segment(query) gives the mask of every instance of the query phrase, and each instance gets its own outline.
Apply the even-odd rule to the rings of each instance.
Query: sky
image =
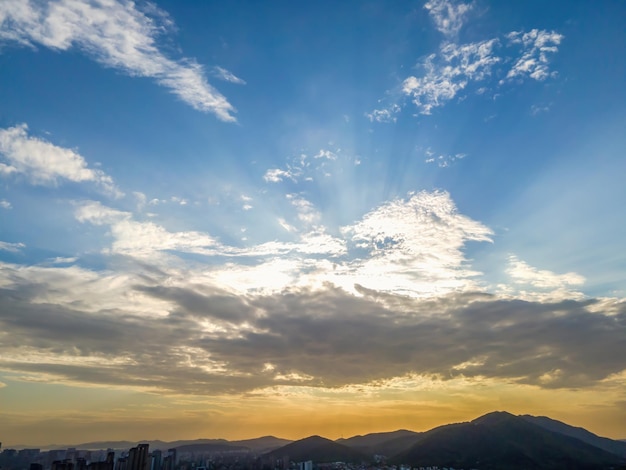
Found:
[[[621,0],[491,1],[250,1],[0,0],[0,440],[6,445],[72,444],[107,439],[251,438],[269,434],[294,440],[317,433],[330,438],[405,428],[420,431],[445,423],[466,421],[493,410],[549,416],[611,438],[626,438],[626,102],[626,4]]]

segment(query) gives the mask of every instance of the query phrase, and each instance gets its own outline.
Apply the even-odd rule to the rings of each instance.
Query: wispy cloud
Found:
[[[0,201],[0,208],[5,209],[7,210],[12,209],[12,204],[8,201],[4,199],[3,199],[1,200]]]
[[[213,68],[213,74],[218,78],[225,81],[236,84],[245,85],[246,81],[236,76],[231,72],[221,67],[217,66]]]
[[[26,123],[6,129],[0,129],[0,155],[6,159],[7,163],[0,163],[1,174],[8,175],[25,175],[33,184],[44,185],[55,185],[64,180],[75,182],[91,182],[102,188],[108,193],[117,197],[123,195],[115,185],[111,177],[101,170],[89,168],[84,158],[73,150],[57,146],[45,140],[28,135],[28,128]]]
[[[308,153],[302,153],[289,159],[284,168],[273,168],[266,171],[263,177],[266,182],[278,183],[287,179],[294,182],[305,181],[312,181],[317,177],[322,176],[326,177],[331,175],[329,169],[334,164],[339,164],[340,159],[345,161],[347,157],[341,154],[341,149],[326,149],[322,148],[316,153],[312,155]],[[353,159],[350,164],[356,164]]]
[[[473,3],[458,3],[447,0],[429,0],[424,6],[429,12],[438,30],[447,37],[454,37],[462,28],[466,18],[473,7]]]
[[[0,250],[4,251],[13,252],[17,252],[26,246],[22,243],[12,243],[8,242],[0,241]]]
[[[94,0],[83,2],[60,0],[45,2],[26,0],[8,0],[0,3],[0,39],[33,47],[39,45],[56,50],[67,50],[76,47],[103,65],[121,70],[129,75],[152,78],[197,110],[214,113],[222,121],[235,121],[233,114],[235,110],[225,97],[207,82],[202,66],[192,59],[186,58],[177,61],[169,58],[157,46],[157,37],[172,26],[167,14],[153,6],[148,11],[141,11],[134,2],[126,0]]]
[[[433,152],[428,151],[427,154],[428,157],[425,161],[425,163],[434,164],[441,168],[446,168],[451,166],[455,162],[466,157],[468,154],[460,153],[448,155],[441,154],[436,156]]]

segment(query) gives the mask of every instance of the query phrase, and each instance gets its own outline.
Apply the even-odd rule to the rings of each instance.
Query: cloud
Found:
[[[0,200],[0,208],[8,210],[12,209],[12,204],[8,201],[4,199]]]
[[[551,76],[555,76],[556,72],[550,72],[549,67],[549,55],[558,52],[558,46],[561,42],[564,36],[554,31],[550,31],[534,29],[528,32],[511,32],[506,36],[510,44],[519,46],[521,49],[521,55],[508,72],[506,76],[507,79],[522,78],[526,76],[539,81],[542,81]]]
[[[462,27],[467,16],[474,6],[473,3],[466,4],[464,3],[457,3],[447,0],[430,0],[423,7],[427,9],[433,20],[437,29],[447,37],[452,37],[456,36]]]
[[[169,58],[160,51],[157,45],[158,36],[172,27],[172,22],[164,12],[153,6],[141,12],[134,2],[125,0],[94,0],[83,2],[64,0],[44,2],[34,2],[30,0],[10,0],[0,3],[0,40],[9,41],[32,47],[39,45],[56,50],[64,51],[75,47],[105,66],[120,70],[132,76],[152,78],[195,109],[213,113],[222,121],[235,122],[233,106],[207,82],[202,66],[192,59],[186,58],[176,61]]]
[[[578,274],[572,272],[560,275],[550,271],[537,269],[518,259],[514,254],[509,257],[509,266],[507,272],[515,282],[519,283],[530,284],[536,287],[547,288],[556,288],[566,286],[576,286],[584,284],[585,278]]]
[[[551,107],[551,103],[547,105],[531,105],[530,110],[530,114],[533,116],[540,115],[538,114],[549,112]]]
[[[468,154],[460,153],[449,155],[444,155],[442,154],[434,157],[434,153],[429,150],[426,153],[428,158],[425,161],[425,163],[429,163],[437,164],[438,167],[442,168],[446,168],[450,166],[458,160],[465,158]]]
[[[22,243],[12,243],[8,242],[0,241],[0,251],[17,252],[26,246]]]
[[[367,214],[359,222],[341,229],[344,236],[349,237],[352,249],[362,254],[349,265],[350,279],[366,287],[414,296],[440,295],[452,291],[473,288],[470,279],[478,274],[470,268],[463,254],[463,245],[469,241],[491,241],[492,231],[484,225],[458,213],[454,203],[447,192],[421,192],[413,194],[407,199],[397,199],[384,204]]]
[[[298,214],[298,219],[305,224],[309,226],[319,223],[321,216],[320,212],[317,210],[311,202],[297,195],[293,194],[288,194],[287,198],[296,209]]]
[[[508,261],[509,263],[506,272],[510,277],[513,285],[503,286],[502,293],[508,293],[526,299],[560,300],[565,299],[585,299],[583,293],[572,289],[581,286],[586,282],[585,278],[577,273],[571,272],[563,274],[558,274],[548,270],[544,270],[531,266],[514,255],[510,255]]]
[[[418,63],[418,67],[423,73],[407,76],[395,91],[391,92],[388,101],[394,101],[365,115],[372,122],[396,122],[398,114],[405,104],[404,99],[408,97],[417,108],[419,114],[430,115],[434,109],[445,105],[463,92],[472,84],[481,83],[475,94],[483,95],[493,86],[500,86],[514,81],[521,82],[527,77],[539,81],[556,76],[556,72],[549,71],[550,55],[558,52],[558,47],[564,36],[554,31],[534,29],[528,32],[512,32],[503,36],[472,43],[459,44],[454,40],[473,4],[454,4],[446,0],[430,0],[425,6],[433,18],[437,27],[447,37],[440,46],[438,52],[429,55]],[[502,77],[491,85],[488,79]],[[512,62],[513,66],[507,70],[503,67]]]
[[[149,257],[160,251],[174,251],[211,254],[215,254],[214,249],[219,245],[214,238],[202,233],[194,231],[178,232],[170,232],[161,226],[151,222],[140,222],[132,219],[132,214],[107,207],[98,202],[87,201],[78,205],[75,214],[77,220],[81,222],[88,222],[95,225],[109,225],[114,239],[110,252],[114,253],[130,255],[138,257]]]
[[[263,178],[267,182],[277,183],[282,181],[286,178],[288,179],[295,180],[296,176],[293,172],[289,170],[275,169],[268,169],[265,174]]]
[[[320,149],[317,153],[313,154],[302,153],[289,159],[284,168],[273,168],[266,171],[263,177],[266,182],[273,183],[278,183],[288,179],[295,183],[303,181],[314,181],[316,177],[325,177],[332,176],[331,169],[341,165],[348,161],[352,166],[355,162],[345,155],[341,155],[341,149]]]
[[[290,241],[275,240],[241,247],[224,244],[209,234],[195,231],[174,232],[153,222],[136,220],[131,213],[107,207],[98,202],[87,201],[77,204],[75,214],[77,221],[107,227],[113,243],[103,253],[121,255],[183,269],[188,260],[179,257],[183,252],[201,255],[217,264],[201,277],[227,290],[241,286],[242,292],[275,292],[293,286],[319,286],[330,283],[353,293],[355,284],[410,296],[431,296],[477,288],[474,279],[479,273],[472,270],[463,253],[465,243],[472,241],[490,241],[493,232],[487,227],[459,213],[447,192],[422,192],[388,202],[364,215],[361,219],[338,230],[341,236],[321,225],[321,215],[312,203],[300,195],[291,194],[288,198],[296,211],[297,225],[279,218],[278,222],[290,235]],[[222,264],[225,259],[246,258],[246,263]]]
[[[229,82],[237,84],[245,85],[247,83],[243,79],[239,78],[229,71],[221,67],[215,66],[213,70],[216,77]]]
[[[89,168],[84,158],[73,150],[57,146],[42,139],[30,136],[27,132],[28,128],[26,123],[6,129],[0,129],[0,153],[9,163],[3,165],[3,174],[23,174],[34,184],[43,185],[57,185],[61,179],[76,182],[92,182],[99,186],[108,193],[117,197],[122,195],[115,185],[112,178],[101,170]]]
[[[362,384],[375,384],[394,377],[417,376],[445,381],[457,378],[492,379],[529,384],[543,388],[587,388],[626,370],[626,358],[616,353],[626,347],[626,305],[623,301],[606,307],[603,300],[545,302],[502,299],[483,293],[455,293],[430,299],[415,299],[357,286],[360,296],[329,285],[319,289],[296,288],[269,295],[236,295],[206,283],[195,283],[185,280],[185,273],[149,271],[121,279],[74,268],[47,268],[25,269],[4,263],[0,272],[0,331],[11,331],[0,343],[0,369],[54,382],[88,384],[164,391],[173,394],[241,393],[281,385],[333,388]],[[123,301],[134,300],[134,296],[142,297],[145,313],[133,312]],[[81,303],[75,303],[77,285],[81,286]],[[84,302],[96,307],[92,312]]]
[[[430,55],[422,65],[426,72],[420,77],[410,76],[402,82],[402,92],[411,98],[421,114],[431,114],[433,108],[442,106],[451,100],[471,82],[477,82],[485,79],[491,75],[493,66],[502,60],[493,52],[498,42],[497,38],[485,41],[460,45],[446,43],[441,47],[439,53]]]
[[[391,107],[375,110],[370,113],[366,113],[366,117],[372,122],[374,121],[379,122],[397,122],[397,118],[396,114],[402,109],[396,104],[389,106]]]

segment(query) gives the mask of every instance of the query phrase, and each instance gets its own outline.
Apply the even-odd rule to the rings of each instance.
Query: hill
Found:
[[[298,462],[311,460],[316,463],[341,462],[355,462],[368,461],[369,457],[361,452],[328,439],[318,436],[313,436],[293,442],[289,444],[264,455],[264,458],[278,460],[287,457],[292,461]]]
[[[230,444],[246,447],[256,453],[265,453],[275,449],[277,449],[293,442],[294,441],[271,436],[265,436],[257,438],[235,441],[231,441]]]
[[[431,465],[487,469],[526,469],[545,470],[566,468],[573,470],[609,468],[623,463],[619,457],[572,437],[550,431],[519,417],[505,412],[493,412],[467,423],[454,424],[438,427],[423,434],[418,442],[406,451],[402,452],[391,459],[393,463],[403,463],[415,466],[431,466]]]
[[[559,421],[543,416],[538,417],[529,415],[523,415],[522,418],[532,423],[540,426],[550,431],[576,438],[582,441],[616,455],[626,458],[626,442],[606,438],[598,436],[590,432],[583,428],[571,426]]]
[[[371,456],[376,455],[393,456],[407,449],[417,442],[420,437],[423,433],[406,430],[398,430],[391,432],[373,433],[365,435],[360,435],[345,439],[338,439],[336,442],[362,452]]]

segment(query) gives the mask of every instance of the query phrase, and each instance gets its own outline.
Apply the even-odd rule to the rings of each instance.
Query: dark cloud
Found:
[[[138,386],[180,393],[202,394],[249,391],[261,387],[284,384],[337,387],[399,376],[409,373],[434,375],[444,380],[458,376],[495,378],[553,388],[593,387],[598,381],[626,369],[626,303],[612,309],[611,314],[601,313],[601,300],[547,303],[500,299],[483,293],[451,295],[435,299],[418,300],[356,287],[363,296],[358,298],[332,286],[320,291],[301,290],[268,296],[236,297],[219,290],[163,287],[137,287],[140,291],[172,304],[169,316],[147,318],[118,311],[87,312],[51,304],[33,303],[33,295],[42,287],[28,286],[0,292],[0,368],[18,373],[53,375],[61,380],[117,386]],[[39,359],[22,363],[21,353],[37,352]],[[84,358],[89,362],[68,361],[67,357]],[[206,324],[216,327],[207,332]]]

